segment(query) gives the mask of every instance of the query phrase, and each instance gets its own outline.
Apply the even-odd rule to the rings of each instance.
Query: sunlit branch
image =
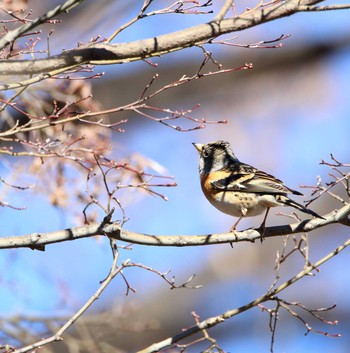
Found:
[[[197,45],[201,45],[209,40],[224,34],[243,30],[249,28],[299,12],[302,7],[304,12],[308,7],[318,3],[321,0],[291,0],[287,1],[274,3],[266,8],[259,8],[245,12],[237,17],[224,19],[219,21],[214,20],[208,23],[202,24],[172,33],[161,35],[155,38],[151,38],[128,43],[108,44],[110,43],[91,43],[85,46],[45,59],[31,60],[22,60],[0,61],[0,71],[4,74],[44,74],[44,78],[52,77],[58,73],[79,65],[89,63],[95,65],[106,65],[122,63],[140,60],[173,52]],[[9,84],[0,86],[0,90],[6,90],[21,87],[29,84],[38,78],[34,78],[15,84]],[[4,46],[8,43],[9,39],[2,38]],[[13,35],[7,37],[12,39]],[[33,25],[32,23],[23,26]]]
[[[95,224],[78,227],[47,233],[36,233],[20,236],[4,237],[0,238],[0,249],[26,247],[33,249],[58,242],[69,241],[99,235],[104,235],[112,238],[130,243],[151,246],[168,246],[177,247],[198,246],[240,242],[245,241],[253,242],[256,240],[260,240],[261,236],[258,229],[249,229],[239,232],[233,232],[218,234],[196,235],[151,235],[133,232],[122,229],[118,223],[107,223]],[[311,219],[288,225],[275,226],[265,228],[264,233],[265,238],[308,232],[335,223],[340,223],[344,225],[350,226],[349,213],[350,215],[350,204],[323,216],[325,219]]]
[[[314,6],[308,5],[300,6],[300,11],[306,11],[304,12],[311,11],[324,11],[339,10],[350,9],[350,4],[333,4],[335,5],[318,6]]]

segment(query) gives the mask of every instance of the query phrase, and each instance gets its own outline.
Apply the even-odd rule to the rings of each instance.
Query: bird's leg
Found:
[[[242,216],[238,218],[238,219],[230,229],[229,232],[231,232],[235,234],[236,240],[237,238],[235,233],[236,229],[236,228],[238,224],[241,220],[244,217]],[[232,242],[230,242],[231,248],[233,248],[233,246]]]
[[[264,238],[265,229],[266,229],[265,225],[266,221],[270,208],[268,207],[266,210],[266,211],[263,221],[258,229],[259,229],[260,235],[260,239],[261,243],[263,242]]]
[[[236,228],[238,224],[241,220],[243,217],[242,215],[239,219],[238,217],[238,219],[230,229],[230,232],[235,232]]]

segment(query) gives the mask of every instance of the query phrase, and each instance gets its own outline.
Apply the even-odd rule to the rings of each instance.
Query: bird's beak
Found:
[[[202,149],[204,145],[205,144],[193,143],[192,143],[195,148],[196,148],[199,153],[201,153]]]

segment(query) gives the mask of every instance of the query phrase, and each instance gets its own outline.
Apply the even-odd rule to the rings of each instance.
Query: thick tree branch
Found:
[[[237,17],[219,20],[215,20],[208,23],[199,25],[175,32],[152,38],[126,43],[111,44],[103,43],[93,43],[46,59],[30,60],[0,60],[0,72],[4,75],[17,74],[15,75],[47,73],[48,77],[52,76],[51,71],[60,70],[84,64],[103,65],[122,63],[139,60],[168,53],[204,43],[211,39],[227,33],[244,30],[276,19],[291,15],[300,11],[305,11],[306,7],[314,5],[323,0],[290,0],[277,3],[269,7],[252,11],[247,11]],[[0,90],[12,88],[17,88],[9,85],[1,85]]]
[[[26,247],[33,249],[43,250],[43,246],[59,242],[68,241],[99,235],[105,235],[111,238],[135,244],[151,246],[172,246],[176,247],[193,246],[198,246],[248,241],[253,242],[262,237],[257,229],[248,229],[244,231],[232,233],[233,232],[219,234],[197,235],[172,235],[168,236],[150,235],[128,231],[121,228],[119,223],[107,223],[103,222],[100,224],[95,224],[78,227],[47,233],[33,233],[28,235],[20,236],[4,237],[0,238],[0,249],[4,249]],[[338,210],[335,210],[324,216],[324,219],[311,219],[288,225],[268,227],[264,230],[264,238],[307,232],[335,223],[339,223],[350,226],[349,216],[350,212],[350,203]]]

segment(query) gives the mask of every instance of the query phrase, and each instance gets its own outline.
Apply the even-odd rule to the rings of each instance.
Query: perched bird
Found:
[[[200,154],[199,167],[199,171],[201,186],[204,194],[211,204],[221,211],[232,216],[240,217],[230,230],[235,231],[237,225],[242,218],[254,216],[266,212],[260,228],[264,229],[267,216],[270,208],[278,206],[291,206],[303,212],[319,218],[323,218],[313,211],[296,202],[288,197],[287,194],[302,195],[301,193],[284,185],[282,181],[250,165],[240,162],[234,154],[228,142],[224,141],[218,141],[205,144],[192,143]]]

